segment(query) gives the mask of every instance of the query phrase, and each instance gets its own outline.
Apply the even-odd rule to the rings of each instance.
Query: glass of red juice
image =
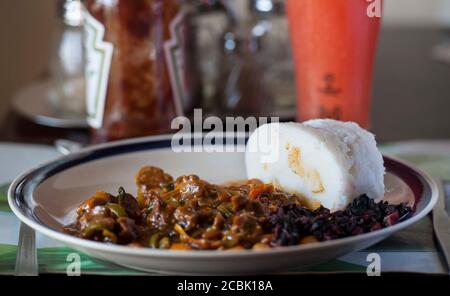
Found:
[[[381,10],[381,0],[287,0],[287,10],[295,67],[297,98],[297,111],[298,119],[302,121],[315,118],[332,118],[345,121],[354,121],[366,129],[369,125],[369,115],[372,73],[378,33],[380,28],[381,14],[376,15],[377,4]]]

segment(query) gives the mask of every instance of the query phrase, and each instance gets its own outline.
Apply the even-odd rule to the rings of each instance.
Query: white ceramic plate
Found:
[[[176,153],[172,151],[170,136],[159,136],[118,142],[89,148],[64,157],[22,174],[14,181],[9,190],[9,203],[13,211],[22,221],[41,233],[88,254],[94,257],[139,270],[184,274],[237,274],[260,273],[295,267],[301,267],[321,263],[367,247],[376,243],[422,218],[431,211],[437,199],[437,187],[430,177],[406,164],[390,158],[385,158],[385,165],[387,169],[386,184],[389,199],[409,199],[415,201],[415,213],[411,218],[392,226],[369,233],[346,238],[312,244],[257,251],[228,252],[224,251],[178,251],[132,248],[124,246],[106,244],[77,238],[61,232],[61,227],[74,219],[73,210],[83,201],[98,189],[115,192],[119,186],[124,186],[126,190],[132,193],[136,192],[133,177],[140,167],[144,165],[158,166],[174,176],[194,173],[211,182],[220,183],[245,178],[244,156],[242,152],[215,153],[197,152]]]

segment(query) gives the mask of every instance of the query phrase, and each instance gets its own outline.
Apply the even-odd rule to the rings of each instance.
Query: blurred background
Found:
[[[371,128],[380,141],[390,141],[421,138],[450,138],[450,0],[385,0],[381,32],[377,52],[374,75],[372,114],[372,123]],[[61,12],[57,10],[60,5],[57,0],[2,0],[0,4],[0,27],[2,39],[0,50],[0,139],[10,141],[28,140],[32,142],[67,135],[60,131],[32,125],[14,112],[12,100],[28,85],[53,73],[52,67],[58,47],[61,42]],[[292,100],[294,89],[289,77],[284,80],[285,85],[280,89],[281,95],[273,94],[281,115],[288,119],[292,116]],[[247,0],[229,0],[229,4],[234,10],[236,19],[243,20],[251,18]],[[227,92],[214,85],[216,80],[206,81],[203,92],[212,97],[204,104],[215,104],[214,100],[221,100],[219,92]],[[229,75],[231,70],[217,64],[203,65],[202,70],[207,71],[210,77]],[[74,140],[85,141],[85,134],[82,128],[76,127],[68,137]],[[291,70],[288,58],[284,69],[273,69],[277,74],[290,76]],[[219,17],[211,13],[212,23],[221,26]],[[227,106],[219,103],[218,108],[224,110],[211,109],[213,113],[227,110]],[[256,113],[243,105],[242,113]],[[283,22],[278,29],[287,34]],[[286,48],[289,42],[287,37],[279,42],[287,41]]]

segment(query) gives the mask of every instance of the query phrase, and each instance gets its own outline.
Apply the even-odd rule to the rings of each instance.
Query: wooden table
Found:
[[[87,129],[68,129],[48,127],[36,124],[21,116],[11,110],[0,125],[0,141],[15,142],[37,143],[42,144],[48,144],[52,145],[56,139],[67,139],[85,144],[89,144],[89,133]]]

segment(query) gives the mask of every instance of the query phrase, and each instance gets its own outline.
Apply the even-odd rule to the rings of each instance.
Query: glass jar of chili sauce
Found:
[[[85,0],[84,16],[86,65],[86,90],[88,121],[92,129],[92,142],[101,142],[170,132],[171,120],[192,109],[195,103],[193,99],[200,96],[192,90],[199,89],[198,75],[192,58],[194,46],[192,38],[189,38],[188,7],[180,0]]]

